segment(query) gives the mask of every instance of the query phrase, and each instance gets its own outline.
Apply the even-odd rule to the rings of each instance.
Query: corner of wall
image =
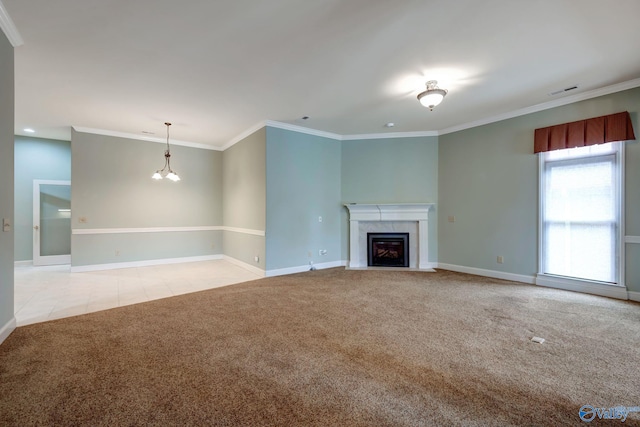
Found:
[[[16,321],[15,317],[12,317],[5,325],[0,328],[0,344],[2,344],[16,328]]]

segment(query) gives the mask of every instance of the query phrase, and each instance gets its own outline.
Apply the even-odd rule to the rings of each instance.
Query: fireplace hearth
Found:
[[[368,262],[368,266],[383,267],[409,267],[409,233],[367,233]]]

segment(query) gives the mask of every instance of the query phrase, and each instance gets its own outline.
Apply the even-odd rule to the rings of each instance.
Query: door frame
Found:
[[[40,256],[40,185],[50,185],[71,186],[71,181],[61,180],[47,180],[33,179],[33,226],[32,230],[33,234],[33,266],[41,266],[65,264],[71,264],[71,254],[65,255]]]

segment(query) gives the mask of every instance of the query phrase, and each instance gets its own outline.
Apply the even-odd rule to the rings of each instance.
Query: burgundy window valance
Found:
[[[635,140],[635,136],[628,111],[614,114],[543,128],[536,129],[534,136],[534,153],[599,144],[617,141]]]

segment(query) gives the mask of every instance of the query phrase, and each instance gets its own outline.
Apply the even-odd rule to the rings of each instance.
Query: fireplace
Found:
[[[367,233],[368,266],[387,267],[409,267],[409,233]]]
[[[405,250],[409,264],[406,268],[424,271],[433,271],[433,265],[429,260],[429,212],[435,205],[430,203],[377,204],[346,203],[345,205],[349,211],[349,256],[348,269],[364,269],[369,268],[368,245],[368,233],[409,233],[408,256]]]

